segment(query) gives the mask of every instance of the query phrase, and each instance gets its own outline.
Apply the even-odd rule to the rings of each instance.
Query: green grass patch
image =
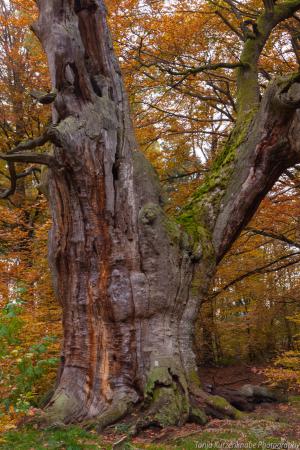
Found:
[[[52,450],[56,449],[77,450],[85,450],[108,449],[111,447],[106,445],[101,445],[100,437],[93,433],[88,432],[78,427],[73,427],[73,426],[66,429],[54,429],[36,430],[30,427],[25,427],[19,430],[10,431],[1,436],[0,449],[5,450],[10,450],[14,449],[21,450],[39,450],[47,448]]]
[[[169,440],[159,443],[149,443],[143,442],[134,443],[129,439],[120,446],[117,450],[138,450],[142,449],[155,450],[184,450],[207,449],[218,450],[223,448],[245,448],[267,448],[268,444],[281,444],[283,436],[286,443],[300,443],[300,441],[290,435],[291,426],[272,421],[251,419],[247,421],[224,421],[216,428],[207,426],[195,434],[181,438],[170,435]],[[76,426],[71,426],[67,428],[57,428],[38,430],[28,426],[21,429],[7,432],[0,437],[0,450],[39,450],[43,449],[78,450],[88,450],[97,449],[110,450],[113,446],[108,444],[104,437],[93,432],[88,432]],[[115,434],[113,441],[118,442],[121,434],[126,434],[128,428],[120,424],[112,429]]]
[[[194,434],[185,438],[170,440],[168,442],[160,444],[140,444],[133,448],[153,450],[187,450],[204,449],[219,450],[223,448],[249,448],[250,444],[252,448],[267,448],[268,445],[282,443],[281,437],[272,435],[273,433],[271,429],[264,429],[264,424],[260,422],[253,422],[242,426],[239,422],[237,430],[237,425],[233,421],[232,425],[224,424],[224,427],[220,429],[209,429],[199,433],[200,434]],[[297,441],[295,439],[291,440],[288,439],[284,442],[293,442],[293,446]]]

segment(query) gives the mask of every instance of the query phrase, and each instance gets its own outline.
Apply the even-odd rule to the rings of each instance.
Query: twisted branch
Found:
[[[26,152],[29,150],[42,146],[52,140],[52,127],[46,130],[44,134],[34,139],[22,142],[6,154],[0,152],[0,159],[8,162],[8,166],[10,183],[10,187],[0,193],[0,198],[3,199],[7,198],[15,193],[18,179],[25,177],[32,173],[37,168],[31,168],[17,175],[15,167],[15,163],[21,162],[26,163],[41,164],[50,167],[54,167],[56,161],[54,157],[49,154]]]

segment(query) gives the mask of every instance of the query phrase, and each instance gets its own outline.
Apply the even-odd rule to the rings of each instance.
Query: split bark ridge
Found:
[[[240,112],[236,127],[202,187],[196,192],[177,219],[170,219],[164,213],[156,174],[137,148],[130,119],[127,99],[107,24],[105,6],[102,0],[38,0],[40,15],[34,28],[47,54],[53,87],[53,124],[47,138],[54,144],[53,155],[45,162],[49,167],[49,195],[53,221],[49,244],[49,256],[56,294],[62,306],[64,337],[60,372],[55,392],[46,410],[48,419],[66,423],[93,419],[102,427],[120,419],[135,405],[141,405],[144,418],[138,421],[138,428],[151,423],[163,426],[182,423],[189,419],[202,423],[206,421],[205,412],[219,416],[238,417],[238,412],[223,399],[203,393],[197,374],[193,346],[193,327],[201,300],[205,297],[216,266],[255,211],[263,197],[285,169],[300,161],[299,127],[300,79],[298,75],[273,82],[258,106],[257,87],[257,54],[239,70]],[[278,23],[300,8],[300,1],[289,1],[266,13]],[[272,28],[267,30],[264,42],[246,40],[245,46],[260,52]],[[256,96],[246,103],[242,96],[248,94],[247,82],[250,78]],[[10,161],[18,161],[19,153],[0,156]]]

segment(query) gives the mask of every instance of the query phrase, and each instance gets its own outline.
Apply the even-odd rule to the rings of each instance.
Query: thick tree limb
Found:
[[[26,151],[43,145],[50,140],[48,132],[41,136],[35,139],[23,142],[17,145],[16,147],[6,154],[0,154],[0,159],[8,162],[9,175],[10,183],[10,187],[0,194],[0,198],[4,199],[14,194],[17,184],[17,180],[25,177],[37,170],[37,168],[30,168],[20,174],[16,174],[15,163],[20,162],[27,163],[42,164],[51,167],[55,166],[55,158],[49,154],[29,153],[21,153],[22,151]]]
[[[222,259],[244,227],[246,226],[264,197],[285,170],[300,162],[299,127],[299,111],[297,107],[298,87],[297,77],[292,76],[285,79],[280,78],[270,85],[266,92],[258,112],[254,110],[246,116],[242,122],[238,122],[223,151],[216,159],[209,174],[203,184],[191,197],[189,202],[182,210],[178,219],[199,243],[201,250],[217,263]],[[289,101],[289,108],[280,105],[276,99],[280,91]],[[196,223],[199,227],[193,227],[191,223]]]
[[[229,248],[234,240],[253,215],[261,200],[285,170],[299,162],[300,158],[299,133],[299,112],[297,105],[300,86],[293,75],[285,80],[280,79],[271,84],[265,95],[259,111],[245,136],[245,140],[237,150],[233,172],[221,203],[221,207],[214,230],[214,245],[219,261]],[[276,99],[279,91],[290,107],[281,106]],[[244,122],[239,126],[244,127]]]
[[[50,141],[49,129],[41,136],[37,137],[37,138],[22,142],[19,144],[14,148],[7,153],[9,154],[13,154],[24,151],[29,150],[31,150],[35,148],[43,146],[45,144]]]
[[[240,119],[243,120],[243,115],[252,109],[257,107],[260,102],[260,96],[258,76],[259,71],[258,66],[259,58],[272,31],[279,23],[293,16],[294,13],[300,9],[300,0],[289,0],[272,7],[271,2],[268,1],[268,8],[258,18],[256,22],[252,22],[253,32],[251,37],[249,36],[245,43],[243,51],[240,60],[243,64],[238,71],[238,110]]]
[[[25,177],[39,169],[36,168],[30,168],[20,174],[17,174],[15,168],[15,163],[19,162],[28,163],[41,164],[50,167],[54,167],[55,163],[55,158],[48,154],[26,152],[28,151],[41,146],[54,139],[52,131],[54,129],[50,127],[42,136],[26,141],[20,143],[6,154],[0,154],[0,159],[8,162],[9,175],[10,183],[10,187],[0,194],[0,198],[7,198],[12,195],[13,195],[16,189],[17,180]]]
[[[30,95],[40,103],[44,105],[47,105],[52,103],[55,101],[57,94],[58,93],[54,91],[49,93],[45,92],[40,92],[35,90],[31,92]]]
[[[49,154],[29,153],[4,154],[0,154],[0,159],[2,159],[9,162],[17,162],[32,163],[45,165],[51,167],[55,166],[55,158]]]
[[[300,73],[297,74],[285,83],[284,82],[282,88],[278,92],[274,100],[279,104],[280,107],[294,110],[300,107]]]

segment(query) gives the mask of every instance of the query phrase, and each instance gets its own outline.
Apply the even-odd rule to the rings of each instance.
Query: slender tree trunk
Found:
[[[267,98],[255,124],[251,126],[254,115],[232,135],[223,160],[219,162],[204,188],[196,194],[177,222],[166,217],[162,209],[158,182],[153,169],[137,149],[129,116],[128,105],[118,64],[115,57],[106,21],[106,12],[102,0],[38,0],[40,16],[35,28],[48,57],[53,86],[57,93],[53,109],[54,125],[51,130],[55,161],[50,170],[50,199],[53,221],[49,244],[49,254],[56,294],[62,305],[64,336],[61,370],[57,387],[47,409],[49,419],[70,422],[96,418],[100,426],[116,421],[138,402],[143,401],[145,411],[140,427],[150,422],[162,425],[179,424],[190,418],[201,422],[206,418],[195,405],[204,407],[208,412],[221,411],[233,418],[237,412],[227,404],[205,394],[199,387],[193,350],[193,327],[199,304],[206,294],[217,264],[285,166],[297,159],[289,143],[285,143],[285,150],[278,163],[274,139],[282,132],[286,137],[292,125],[294,111],[279,118],[269,108],[271,98]],[[246,164],[241,170],[241,154]]]

